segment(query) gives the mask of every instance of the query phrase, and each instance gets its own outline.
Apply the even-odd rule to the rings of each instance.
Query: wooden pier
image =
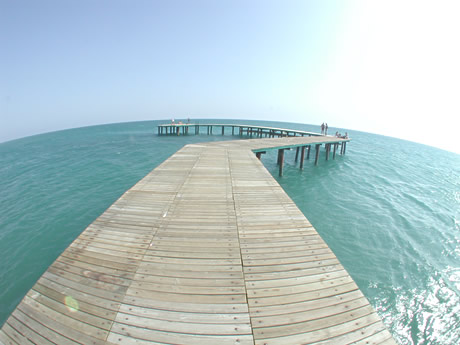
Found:
[[[210,135],[219,133],[223,135],[231,130],[231,134],[241,136],[246,135],[251,138],[260,138],[265,137],[272,138],[279,137],[302,136],[321,136],[317,133],[290,129],[272,127],[236,124],[214,124],[171,123],[165,124],[158,125],[158,135],[182,135],[193,134],[197,135],[201,133],[201,129],[205,129],[207,135]]]
[[[328,137],[289,137],[276,139],[242,140],[186,145],[126,192],[82,233],[47,270],[27,294],[0,330],[0,344],[197,344],[201,345],[252,344],[262,345],[281,344],[396,344],[372,307],[336,257],[309,222],[259,160],[254,152],[328,144]]]

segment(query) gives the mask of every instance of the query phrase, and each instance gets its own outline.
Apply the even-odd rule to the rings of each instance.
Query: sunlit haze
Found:
[[[330,126],[364,131],[402,138],[460,153],[457,131],[460,127],[460,46],[457,41],[460,30],[460,1],[290,1],[195,1],[43,0],[39,1],[0,0],[0,142],[48,131],[105,123],[178,118],[205,118],[250,119],[319,124],[326,121]]]

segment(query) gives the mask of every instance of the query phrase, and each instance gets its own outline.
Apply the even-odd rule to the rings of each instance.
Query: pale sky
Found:
[[[44,132],[104,123],[180,118],[214,118],[267,120],[317,124],[327,122],[330,126],[371,132],[415,141],[460,153],[459,135],[460,123],[460,1],[358,0],[317,1],[265,0],[151,1],[127,0],[0,0],[0,142]]]

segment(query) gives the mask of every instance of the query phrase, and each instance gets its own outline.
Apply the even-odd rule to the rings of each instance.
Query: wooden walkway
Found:
[[[28,293],[0,330],[0,344],[197,344],[201,345],[240,344],[395,344],[379,317],[335,256],[309,222],[257,158],[252,151],[289,145],[306,145],[322,138],[295,138],[271,139],[271,145],[263,139],[187,145],[156,168],[129,190],[86,229],[49,268]],[[294,143],[286,140],[300,140]]]
[[[200,134],[202,128],[206,129],[207,135],[212,135],[214,129],[221,129],[221,134],[224,135],[226,128],[228,133],[231,128],[231,134],[241,136],[246,135],[250,137],[256,137],[260,138],[264,137],[268,137],[272,138],[277,137],[304,136],[321,136],[317,133],[298,130],[272,127],[238,124],[222,124],[176,123],[170,123],[166,124],[157,125],[158,135],[173,135]]]

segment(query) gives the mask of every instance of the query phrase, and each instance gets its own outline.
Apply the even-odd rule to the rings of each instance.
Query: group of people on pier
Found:
[[[339,138],[348,139],[348,134],[349,133],[345,132],[345,135],[342,135],[337,131],[335,135],[338,139]]]
[[[328,128],[328,124],[326,123],[322,123],[321,128],[321,134],[323,135],[327,135]]]
[[[322,123],[321,128],[321,134],[323,135],[327,135],[328,128],[328,124],[326,123]],[[341,135],[338,131],[335,133],[335,137],[339,138],[348,139],[348,134],[349,133],[345,132],[345,135]]]

